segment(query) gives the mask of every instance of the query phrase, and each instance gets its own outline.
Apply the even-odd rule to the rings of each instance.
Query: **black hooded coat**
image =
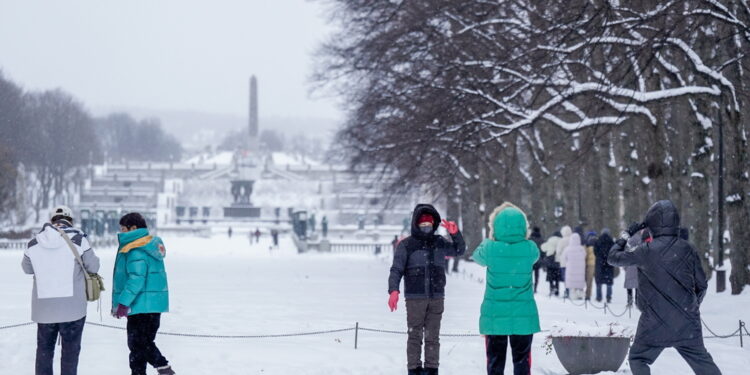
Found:
[[[463,255],[466,249],[464,240],[460,232],[451,236],[452,242],[441,236],[434,234],[441,222],[441,217],[437,211],[432,205],[424,204],[418,204],[414,211],[411,224],[411,236],[404,239],[399,243],[394,253],[393,263],[390,271],[388,292],[399,291],[400,282],[403,276],[405,286],[404,299],[435,298],[443,298],[446,281],[445,270],[447,266],[446,256],[454,257]],[[423,233],[418,226],[418,218],[424,214],[430,214],[434,220],[432,233]]]
[[[669,347],[702,343],[702,329],[699,308],[707,289],[707,281],[697,252],[690,243],[678,237],[680,218],[676,208],[671,201],[663,200],[654,204],[647,213],[644,222],[654,237],[652,242],[642,244],[632,251],[623,251],[623,246],[616,243],[609,252],[608,261],[612,266],[638,266],[638,292],[636,302],[642,313],[640,317],[635,340],[639,343],[654,346]]]
[[[614,267],[607,262],[609,252],[614,244],[612,237],[608,233],[604,232],[597,240],[594,245],[594,251],[596,260],[595,271],[596,284],[613,284],[614,274]]]

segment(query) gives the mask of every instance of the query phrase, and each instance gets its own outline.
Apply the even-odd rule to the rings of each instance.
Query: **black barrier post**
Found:
[[[743,321],[741,319],[739,322],[739,331],[740,343],[741,347],[745,347],[743,345],[743,330],[745,325]]]
[[[355,351],[358,347],[358,338],[359,324],[360,323],[356,322],[355,327],[355,338],[354,345]]]

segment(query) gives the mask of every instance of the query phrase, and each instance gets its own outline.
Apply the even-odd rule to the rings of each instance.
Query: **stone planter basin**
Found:
[[[571,375],[590,374],[597,374],[601,372],[608,371],[616,372],[623,363],[628,351],[630,343],[630,338],[626,337],[552,337],[552,344],[559,359],[563,366]]]

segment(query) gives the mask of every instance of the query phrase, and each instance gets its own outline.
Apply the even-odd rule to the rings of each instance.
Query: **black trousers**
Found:
[[[168,362],[158,349],[154,341],[160,325],[160,320],[161,314],[157,313],[151,313],[149,314],[139,314],[128,316],[127,328],[128,346],[130,350],[130,366],[132,375],[146,375],[146,370],[147,364],[151,364],[155,368],[166,366]]]
[[[486,337],[487,371],[488,375],[503,375],[505,366],[508,341],[510,341],[511,350],[514,369],[514,375],[531,375],[531,350],[533,335],[520,335],[500,336],[488,335]]]
[[[535,292],[536,294],[539,281],[539,276],[540,272],[539,267],[533,269],[534,277],[534,294]]]
[[[38,324],[37,335],[37,345],[35,369],[35,375],[53,375],[53,361],[56,342],[59,334],[62,343],[61,364],[61,375],[76,375],[81,345],[82,334],[85,323],[85,317],[76,321],[60,323],[42,324]]]
[[[688,364],[696,375],[721,375],[721,373],[708,352],[702,342],[692,345],[676,346],[675,348],[678,352]],[[651,375],[650,367],[666,347],[652,346],[646,345],[635,342],[630,349],[629,362],[633,375]]]

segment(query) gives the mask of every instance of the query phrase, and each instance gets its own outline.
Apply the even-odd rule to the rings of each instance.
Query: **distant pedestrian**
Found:
[[[279,243],[279,231],[275,228],[271,230],[271,234],[274,248],[275,247],[278,247]]]
[[[315,232],[316,230],[316,217],[314,213],[312,214],[311,214],[308,220],[309,228],[311,232]]]
[[[585,300],[588,301],[590,300],[593,292],[593,281],[595,274],[596,261],[595,252],[595,246],[597,239],[596,232],[590,231],[587,235],[584,245],[586,252],[586,285]]]
[[[478,265],[487,266],[485,291],[479,324],[480,333],[485,336],[488,375],[503,374],[505,366],[508,343],[510,344],[515,375],[531,375],[531,354],[533,334],[540,332],[539,318],[532,285],[532,273],[534,265],[539,256],[539,250],[536,243],[527,239],[527,216],[517,207],[509,203],[503,203],[490,216],[490,232],[489,239],[485,239],[473,253],[472,258]]]
[[[93,251],[85,233],[73,227],[73,217],[72,210],[65,206],[58,206],[53,209],[50,215],[50,222],[45,224],[29,243],[23,257],[22,266],[24,273],[34,275],[34,282],[31,301],[31,318],[37,325],[37,340],[35,375],[52,375],[55,346],[59,336],[62,344],[61,361],[61,375],[73,375],[77,374],[82,335],[87,313],[87,301],[84,272],[93,273],[99,272],[100,260]],[[73,243],[73,250],[62,236],[60,230]],[[82,267],[73,251],[77,252],[83,263]]]
[[[648,210],[642,223],[634,223],[623,233],[609,253],[608,262],[615,266],[635,266],[641,276],[638,280],[639,295],[635,300],[641,311],[636,336],[630,349],[629,362],[633,375],[646,375],[651,374],[650,367],[666,347],[674,347],[697,375],[721,375],[720,371],[704,346],[700,312],[700,306],[706,294],[708,287],[698,252],[689,242],[679,237],[680,216],[672,201],[664,200],[656,203]],[[644,242],[631,251],[625,251],[628,238],[635,236],[644,227],[649,229],[652,240]]]
[[[595,279],[597,288],[596,297],[596,302],[602,302],[603,298],[602,291],[602,285],[606,286],[606,302],[611,304],[612,296],[612,288],[614,277],[614,267],[607,262],[608,254],[614,243],[609,229],[605,228],[602,232],[601,236],[598,238],[594,249],[596,258]]]
[[[121,232],[118,236],[119,247],[116,255],[113,281],[112,312],[117,319],[127,317],[127,336],[130,352],[129,361],[132,375],[146,375],[147,364],[153,366],[160,375],[174,375],[175,373],[156,345],[155,340],[160,324],[162,313],[169,312],[169,297],[167,277],[164,261],[166,254],[166,249],[161,239],[149,233],[146,222],[140,213],[128,213],[120,219]]]
[[[583,292],[586,285],[585,281],[586,259],[586,252],[581,243],[580,235],[577,233],[573,233],[570,238],[569,243],[564,252],[563,256],[567,265],[566,272],[566,280],[565,282],[566,290],[570,290],[570,294],[566,295],[573,299],[582,299],[584,295]]]
[[[230,238],[231,239],[233,231],[232,232],[232,228],[231,225],[228,229],[228,238]]]
[[[465,243],[456,223],[442,219],[442,224],[447,230],[453,241],[449,241],[435,233],[440,226],[441,220],[439,213],[432,205],[418,204],[413,213],[411,235],[400,242],[394,254],[388,282],[389,299],[388,304],[391,311],[396,310],[399,296],[399,286],[403,277],[404,282],[408,329],[407,350],[407,366],[409,375],[438,375],[440,348],[439,334],[442,317],[444,310],[444,298],[446,279],[444,270],[447,266],[445,256],[462,256],[466,249]],[[424,369],[422,359],[422,346],[424,342]]]
[[[399,242],[400,242],[398,236],[399,235],[395,235],[393,240],[391,241],[392,249],[395,252],[396,249]]]
[[[534,281],[534,293],[536,293],[538,288],[539,278],[540,269],[543,268],[545,257],[545,253],[540,249],[544,241],[539,227],[534,227],[530,236],[529,235],[529,239],[534,242],[537,246],[539,250],[539,256],[533,267]]]
[[[321,223],[321,227],[323,238],[327,238],[328,235],[329,225],[328,221],[327,216],[323,216]]]
[[[259,228],[256,228],[256,232],[255,230],[254,234],[256,242],[257,243],[259,243],[260,242],[261,232]]]
[[[566,280],[567,274],[566,276],[567,266],[565,252],[569,244],[571,236],[573,232],[569,226],[563,226],[561,229],[562,238],[557,244],[556,252],[556,256],[560,264],[560,281],[565,283],[565,289],[564,296],[566,299],[569,295],[569,289]]]
[[[543,243],[541,248],[545,252],[546,258],[545,257],[547,271],[546,280],[549,284],[550,296],[552,295],[559,296],[560,268],[560,263],[556,252],[558,243],[562,238],[561,232],[554,232],[552,236],[544,243]]]

